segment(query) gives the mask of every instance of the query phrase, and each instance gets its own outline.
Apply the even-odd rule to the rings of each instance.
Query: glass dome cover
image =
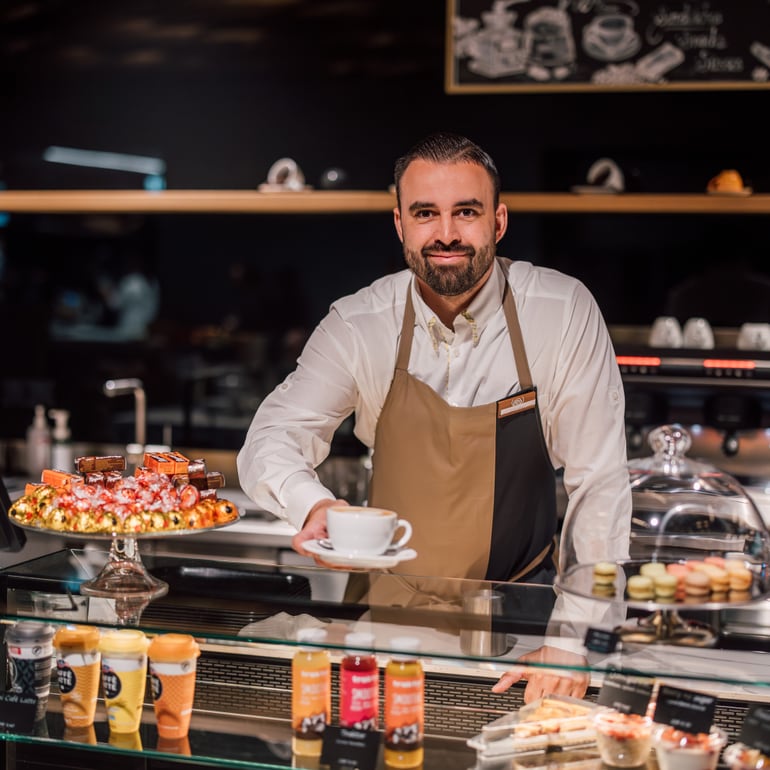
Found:
[[[630,548],[631,558],[666,561],[688,559],[700,559],[710,556],[742,556],[754,564],[763,582],[767,580],[766,566],[770,560],[770,536],[757,506],[738,481],[732,476],[711,465],[685,457],[691,445],[691,435],[681,425],[663,425],[650,432],[649,441],[653,455],[628,461],[633,506]]]

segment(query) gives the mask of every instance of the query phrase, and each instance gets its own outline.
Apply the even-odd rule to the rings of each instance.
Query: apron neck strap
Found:
[[[531,389],[533,384],[520,325],[513,295],[507,280],[504,287],[503,308],[509,331],[517,371],[519,375],[520,386],[521,390]]]
[[[532,378],[526,355],[524,343],[513,296],[509,283],[506,281],[504,286],[503,303],[503,308],[509,332],[516,366],[519,377],[521,389],[526,390],[532,388]],[[407,292],[396,364],[396,369],[407,370],[412,346],[415,317],[415,313],[412,298],[411,284]]]

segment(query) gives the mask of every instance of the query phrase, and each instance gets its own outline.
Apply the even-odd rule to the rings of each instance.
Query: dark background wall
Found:
[[[256,188],[276,158],[292,156],[314,187],[327,167],[343,168],[350,189],[386,189],[391,182],[393,160],[420,137],[438,128],[465,133],[486,147],[497,160],[506,191],[564,191],[585,180],[586,169],[597,157],[610,156],[622,166],[630,189],[646,192],[700,192],[719,169],[736,167],[758,192],[770,189],[766,121],[760,117],[769,92],[763,90],[449,95],[444,90],[445,0],[281,0],[226,3],[219,0],[114,3],[54,0],[39,5],[7,0],[0,9],[0,156],[3,182],[10,188],[140,187],[138,176],[43,163],[43,149],[55,145],[158,156],[166,161],[169,188]],[[189,330],[219,323],[245,295],[255,326],[272,331],[300,322],[312,328],[334,298],[402,265],[399,246],[388,215],[296,216],[207,215],[128,217],[13,215],[3,230],[7,311],[32,306],[43,317],[63,284],[89,291],[93,268],[136,246],[147,256],[162,288],[161,320],[173,345],[190,348]],[[663,311],[671,288],[694,272],[726,264],[767,273],[767,217],[515,215],[500,252],[555,267],[582,278],[596,296],[610,324],[646,324]],[[14,331],[15,351],[26,350],[24,369],[50,371],[44,325],[39,319]],[[727,295],[713,311],[714,322],[737,326],[744,319],[740,297]],[[245,290],[233,284],[228,266],[243,263],[254,281]],[[75,385],[60,398],[76,400]],[[30,334],[38,341],[30,353]]]

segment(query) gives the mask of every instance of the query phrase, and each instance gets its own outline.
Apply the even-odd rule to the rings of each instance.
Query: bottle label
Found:
[[[421,671],[417,675],[399,676],[386,672],[385,705],[386,734],[385,739],[387,745],[405,750],[416,748],[422,745],[424,717],[424,677]]]
[[[304,669],[300,668],[295,671],[293,686],[293,728],[296,735],[307,739],[320,738],[330,718],[329,710],[331,681],[330,669],[324,667],[318,668]]]
[[[342,726],[351,727],[363,730],[377,729],[378,703],[378,671],[367,671],[345,670],[343,667],[340,671],[340,722]]]

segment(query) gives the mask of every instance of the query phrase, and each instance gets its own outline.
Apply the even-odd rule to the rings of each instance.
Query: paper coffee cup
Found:
[[[101,670],[101,654],[99,650],[100,633],[98,628],[85,625],[66,625],[58,628],[53,639],[53,645],[56,652],[56,666],[63,717],[66,726],[72,728],[82,728],[93,724],[97,701]]]
[[[144,633],[137,629],[120,629],[102,632],[99,647],[102,657],[102,686],[109,728],[111,732],[128,734],[136,732],[140,726],[147,679],[147,652],[148,640]]]
[[[37,697],[34,721],[42,720],[46,711],[50,691],[53,657],[53,638],[55,629],[52,625],[33,621],[18,621],[6,631],[6,646],[9,674],[9,690],[14,693]]]
[[[199,646],[193,637],[185,634],[167,633],[154,637],[149,646],[148,653],[150,660],[151,688],[156,718],[158,735],[162,738],[169,739],[182,738],[188,734],[193,707],[197,661],[200,651]]]

